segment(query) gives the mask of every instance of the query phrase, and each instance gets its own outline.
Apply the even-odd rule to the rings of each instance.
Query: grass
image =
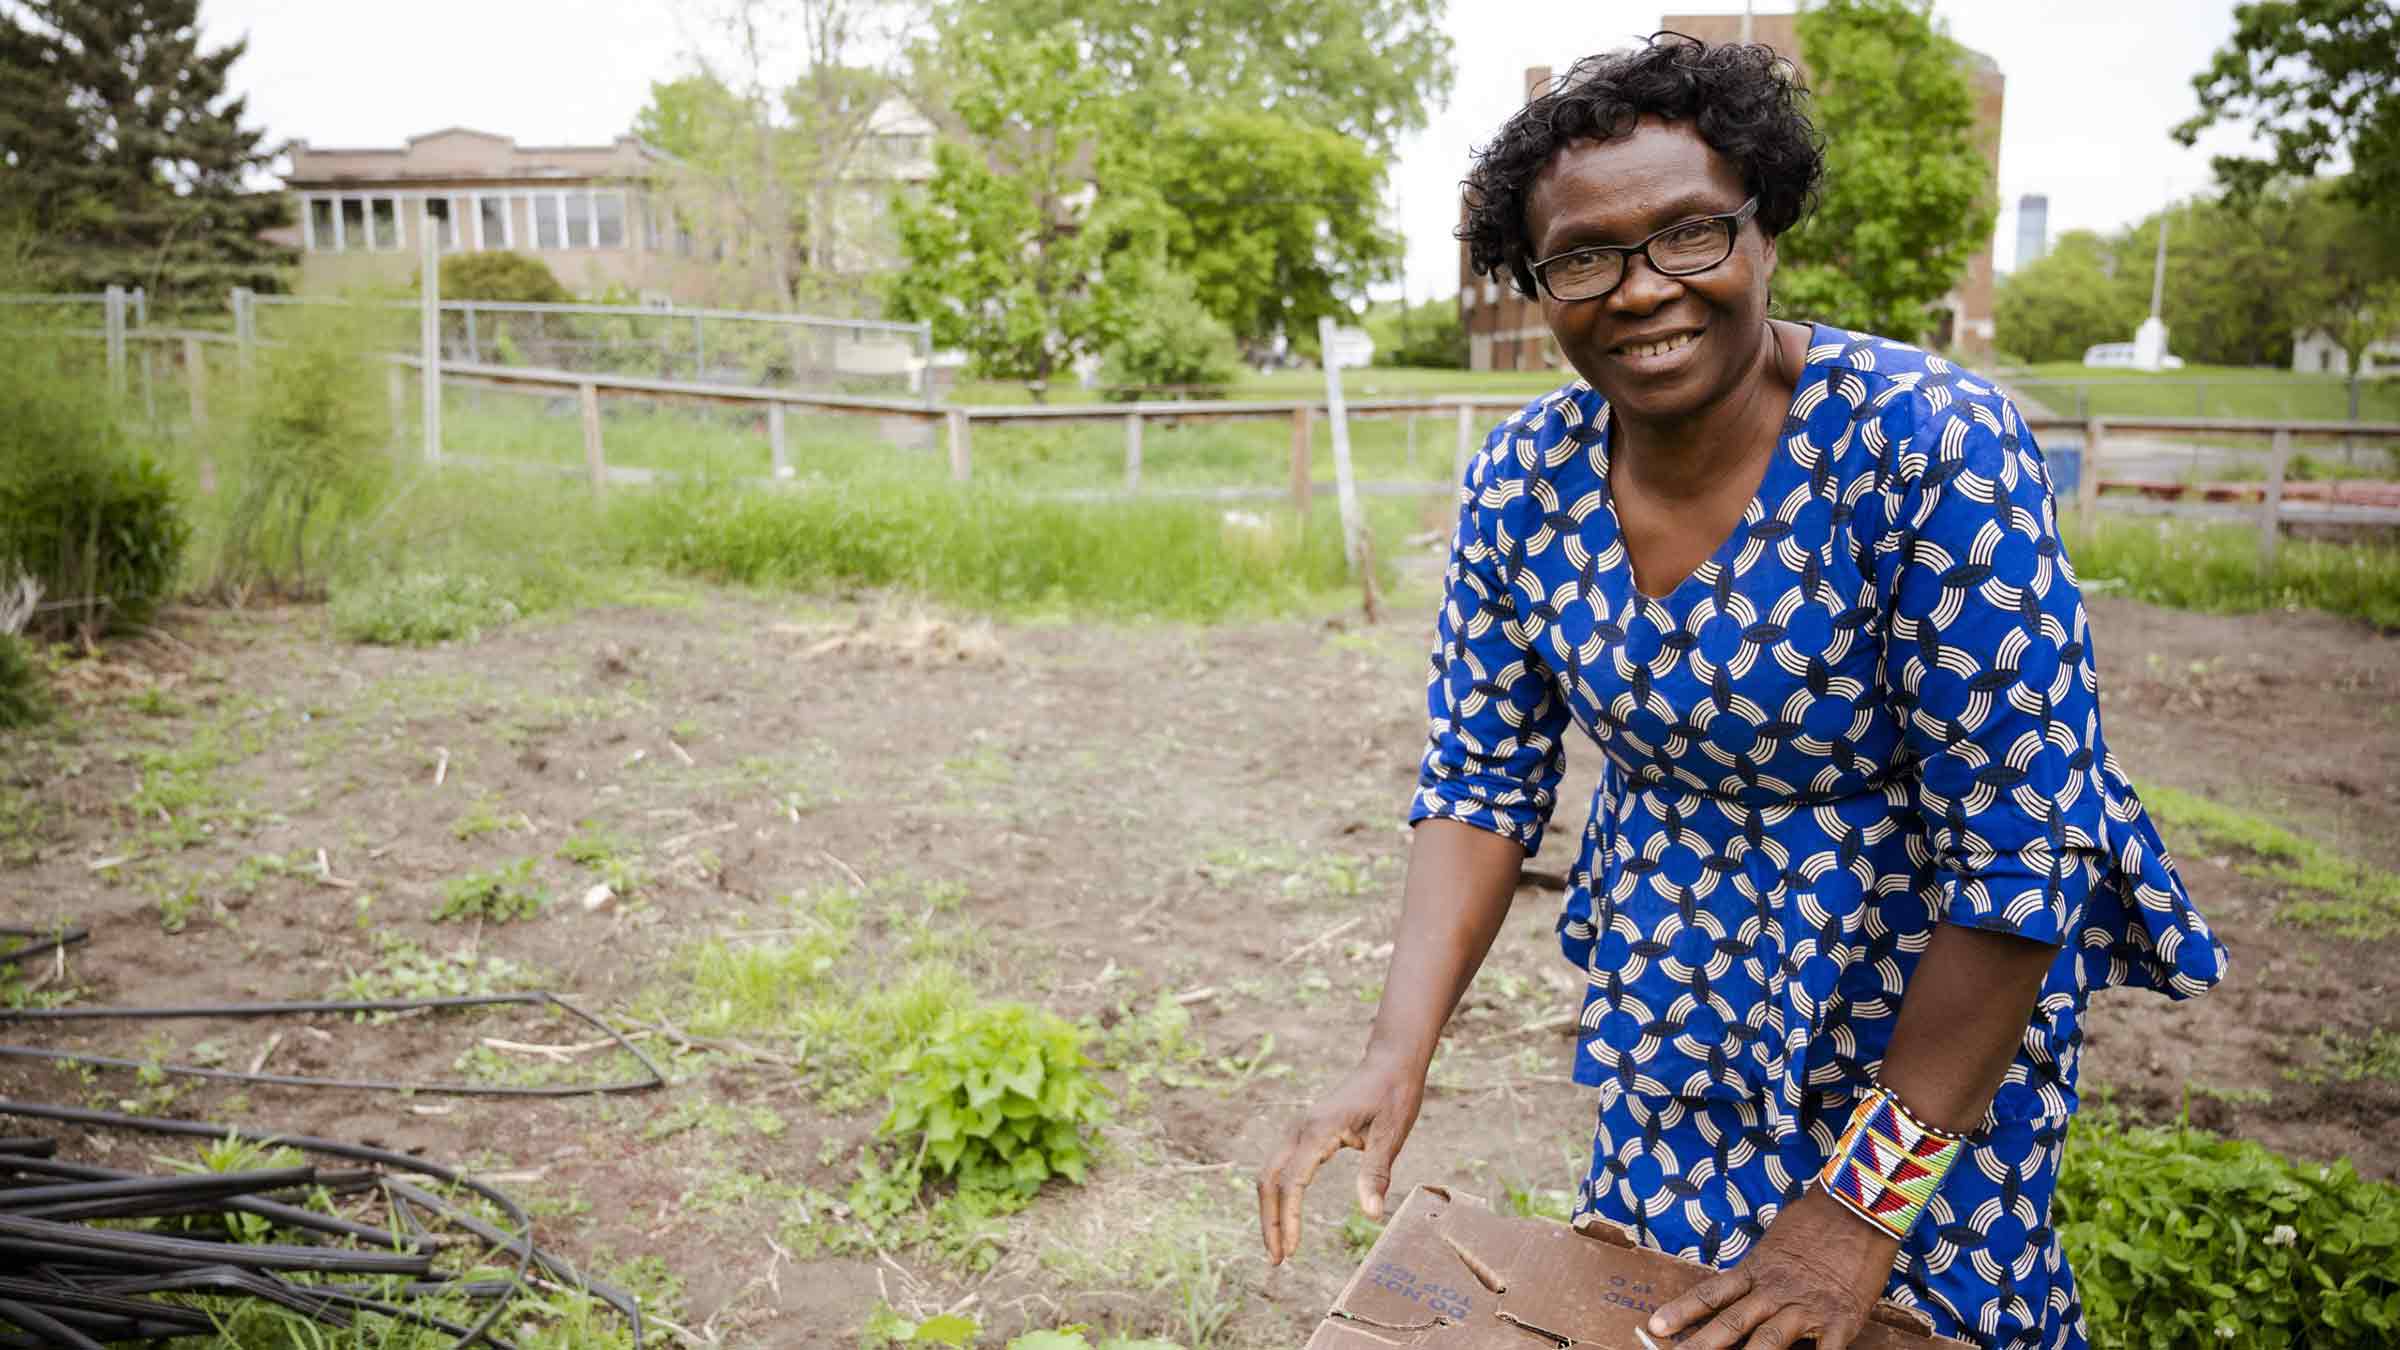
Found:
[[[2273,572],[2260,571],[2257,532],[2249,527],[2157,520],[2116,519],[2102,515],[2088,531],[2068,530],[2069,552],[2080,580],[2117,582],[2126,594],[2146,602],[2191,610],[2240,613],[2279,608],[2312,608],[2361,620],[2385,629],[2400,629],[2400,548],[2374,543],[2349,544],[2290,538],[2282,540]]]
[[[2141,790],[2141,797],[2158,824],[2186,852],[2223,852],[2236,855],[2235,870],[2273,886],[2281,902],[2277,916],[2284,921],[2325,930],[2340,937],[2370,941],[2400,933],[2400,875],[2341,855],[2266,819],[2175,789],[2155,785]]]
[[[2348,386],[2344,377],[2246,367],[2194,366],[2167,372],[2088,368],[2072,362],[2034,364],[2008,380],[2010,388],[2042,403],[2059,416],[2123,416],[2240,418],[2349,421]],[[2400,421],[2400,382],[2370,379],[2360,387],[2360,420],[2386,422]]]

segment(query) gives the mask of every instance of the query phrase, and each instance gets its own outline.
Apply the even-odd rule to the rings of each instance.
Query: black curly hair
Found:
[[[1495,275],[1505,268],[1521,295],[1536,296],[1525,213],[1533,183],[1560,150],[1575,142],[1607,140],[1627,135],[1641,116],[1690,122],[1709,145],[1733,162],[1759,205],[1757,221],[1769,237],[1780,236],[1812,207],[1823,170],[1823,142],[1807,111],[1808,94],[1791,62],[1761,44],[1710,44],[1684,34],[1660,31],[1638,48],[1585,57],[1506,122],[1494,140],[1476,151],[1472,170],[1463,184],[1466,215],[1456,234],[1468,245],[1471,265],[1478,275]]]

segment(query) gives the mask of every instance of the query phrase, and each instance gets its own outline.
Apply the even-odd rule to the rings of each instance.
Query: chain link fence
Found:
[[[585,374],[631,376],[683,383],[833,395],[935,399],[930,329],[924,325],[734,311],[591,305],[449,301],[440,306],[440,343],[444,362]],[[311,312],[340,311],[363,325],[369,345],[398,354],[415,354],[421,345],[421,309],[411,301],[359,302],[312,297],[256,296],[250,300],[257,340],[275,343],[296,333]]]

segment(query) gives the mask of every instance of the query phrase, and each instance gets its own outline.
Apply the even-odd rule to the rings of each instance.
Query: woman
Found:
[[[1488,949],[1548,819],[1570,722],[1608,756],[1559,926],[1564,952],[1588,973],[1574,1077],[1598,1090],[1596,1142],[1578,1207],[1628,1226],[1642,1243],[1726,1269],[1656,1314],[1649,1331],[1692,1350],[1848,1344],[1879,1295],[1922,1309],[1942,1332],[1996,1348],[2082,1346],[2081,1310],[2047,1213],[2075,1096],[2080,1024],[2091,989],[2128,984],[2187,998],[2217,982],[2225,960],[2100,734],[2093,650],[2040,453],[2009,402],[1985,380],[1897,341],[1768,318],[1779,236],[1801,218],[1821,172],[1821,149],[1788,68],[1766,49],[1668,38],[1580,63],[1478,154],[1462,231],[1476,267],[1539,297],[1556,343],[1582,378],[1526,408],[1491,434],[1468,474],[1429,684],[1430,721],[1402,919],[1384,995],[1363,1060],[1292,1130],[1258,1181],[1268,1259],[1297,1246],[1302,1189],[1336,1150],[1362,1149],[1359,1199],[1377,1217],[1441,1027]]]

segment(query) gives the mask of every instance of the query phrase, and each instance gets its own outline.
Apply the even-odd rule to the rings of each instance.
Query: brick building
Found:
[[[1460,247],[1460,315],[1469,339],[1471,369],[1510,370],[1560,368],[1563,364],[1550,339],[1538,301],[1518,296],[1505,278],[1475,277],[1463,242]],[[1930,335],[1891,334],[1905,339],[1928,335],[1935,346],[1953,349],[1974,360],[1991,353],[1994,262],[1988,240],[1968,261],[1966,273],[1940,303],[1944,314],[1941,329]],[[1997,201],[1999,147],[2006,78],[1991,57],[1967,50],[1967,72],[1975,101],[1976,137],[1989,166],[1990,192]],[[1668,15],[1661,20],[1661,28],[1686,34],[1713,44],[1741,41],[1745,15]],[[1750,37],[1798,63],[1800,47],[1794,14],[1749,15]],[[1525,95],[1528,100],[1550,87],[1552,69],[1534,66],[1525,72]]]

